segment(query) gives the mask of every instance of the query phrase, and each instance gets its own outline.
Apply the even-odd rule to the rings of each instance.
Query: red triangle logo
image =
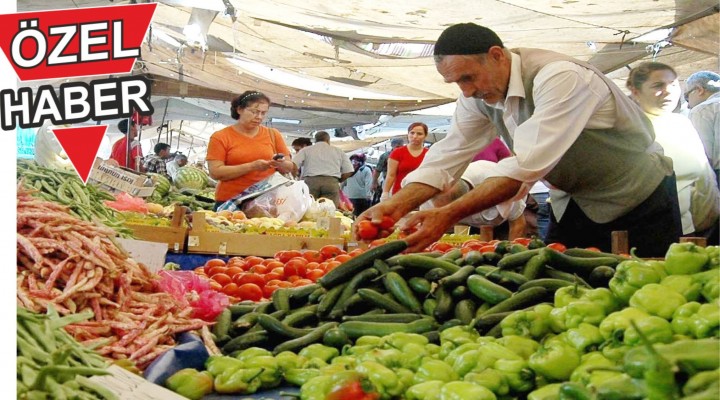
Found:
[[[102,139],[107,129],[107,125],[98,125],[94,126],[90,126],[70,128],[54,128],[52,131],[70,160],[78,175],[85,184],[87,182],[90,172],[97,156]]]

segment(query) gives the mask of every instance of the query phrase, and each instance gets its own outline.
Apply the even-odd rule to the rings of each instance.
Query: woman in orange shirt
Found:
[[[215,197],[216,201],[215,208],[252,185],[268,177],[277,171],[283,174],[294,171],[295,165],[291,160],[290,152],[278,130],[261,125],[270,108],[270,99],[265,95],[256,91],[246,91],[231,102],[231,116],[238,122],[214,133],[210,139],[206,159],[210,175],[213,179],[218,180]],[[281,153],[284,157],[278,159],[273,158]]]

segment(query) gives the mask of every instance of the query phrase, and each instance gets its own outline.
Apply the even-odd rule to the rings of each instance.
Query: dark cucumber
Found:
[[[462,267],[456,272],[451,275],[441,278],[438,283],[448,288],[452,288],[461,285],[465,284],[469,276],[475,272],[475,267],[471,265],[467,265]]]
[[[500,323],[503,319],[515,311],[508,311],[504,312],[483,315],[475,320],[475,328],[481,332],[485,332],[489,330],[496,325]]]
[[[391,293],[398,302],[408,308],[414,313],[422,313],[422,306],[411,290],[404,278],[395,272],[389,272],[384,277],[383,282],[387,291]]]
[[[420,295],[426,295],[430,292],[432,287],[430,282],[426,279],[421,277],[413,277],[408,280],[408,284],[411,289],[416,293]]]
[[[397,261],[399,265],[409,268],[414,268],[428,271],[434,268],[440,268],[444,269],[450,274],[454,273],[461,268],[454,263],[436,258],[428,257],[423,255],[409,254],[405,255],[399,256]]]
[[[217,317],[214,325],[212,329],[212,333],[218,338],[221,338],[227,335],[231,327],[232,323],[232,313],[229,308],[225,308]]]
[[[497,263],[497,267],[504,269],[513,269],[522,267],[534,256],[540,253],[541,249],[535,249],[533,250],[527,250],[517,253],[507,254],[501,259]]]
[[[475,303],[469,299],[465,299],[457,302],[455,306],[454,314],[455,318],[461,320],[464,325],[470,324],[474,317],[475,317],[476,307]]]
[[[263,330],[252,332],[233,338],[222,347],[222,353],[227,355],[237,351],[246,349],[250,347],[258,346],[262,346],[262,344],[266,343],[270,336],[268,332]]]
[[[437,251],[433,251],[435,252],[426,252],[416,253],[404,254],[407,255],[421,255],[425,257],[437,258],[442,257],[444,253]],[[403,256],[404,255],[395,255],[385,260],[389,266],[394,266],[399,265],[398,262],[399,258]]]
[[[483,253],[483,261],[485,264],[496,265],[503,257],[503,255],[499,253],[495,252],[485,252],[487,253]]]
[[[517,310],[531,306],[541,302],[549,292],[548,290],[542,287],[533,287],[526,290],[518,292],[509,298],[487,309],[481,316],[497,313]]]
[[[425,318],[426,316],[421,314],[411,313],[402,313],[398,314],[377,314],[349,316],[343,316],[342,319],[344,321],[354,321],[377,322],[386,322],[407,323],[412,322],[421,318]]]
[[[463,285],[460,285],[453,288],[452,288],[451,292],[451,296],[454,298],[462,298],[466,297],[469,291],[468,290],[467,286]]]
[[[607,266],[614,267],[621,261],[616,257],[596,257],[590,258],[569,256],[559,252],[550,248],[544,248],[540,250],[545,253],[546,263],[552,267],[560,270],[585,276],[589,276],[593,269],[599,266]]]
[[[319,289],[322,287],[318,284],[311,284],[293,288],[284,288],[288,293],[290,300],[296,302],[300,304],[306,304],[309,297],[314,291]]]
[[[276,355],[284,351],[298,351],[303,348],[315,343],[321,342],[326,331],[327,331],[338,326],[338,322],[328,322],[314,329],[309,333],[303,336],[282,343],[276,346],[273,350],[273,354]]]
[[[276,334],[284,337],[293,338],[297,338],[305,335],[311,332],[314,329],[303,329],[292,327],[287,325],[275,318],[268,315],[260,315],[258,318],[258,323],[268,332],[272,334]]]
[[[511,297],[513,293],[508,289],[489,280],[479,275],[473,274],[467,280],[467,285],[470,292],[483,301],[492,304],[497,304]]]
[[[375,259],[373,262],[373,267],[382,274],[387,274],[390,270],[390,265],[385,261],[381,259]]]
[[[484,261],[483,253],[480,252],[476,250],[472,250],[465,254],[464,258],[463,259],[465,264],[468,265],[472,265],[477,266],[481,265]]]
[[[590,284],[576,274],[572,274],[554,269],[555,268],[546,268],[544,271],[544,275],[549,278],[564,280],[573,283],[577,282],[579,284],[586,287],[590,288],[591,286]]]
[[[228,306],[229,311],[230,310],[233,320],[247,313],[254,311],[257,306],[257,303],[241,303],[235,304]]]
[[[344,287],[349,283],[346,283],[335,286],[324,294],[319,303],[318,311],[318,315],[324,316],[331,311],[344,289]]]
[[[615,275],[615,269],[608,266],[598,266],[592,270],[588,278],[590,284],[594,287],[607,287],[611,278]]]
[[[428,297],[430,298],[425,299],[423,303],[423,312],[425,315],[432,316],[434,315],[434,311],[438,303],[436,299],[434,298]]]
[[[453,262],[458,259],[462,257],[462,250],[458,248],[454,248],[454,249],[449,250],[441,256],[437,258],[446,261]]]
[[[290,298],[289,289],[285,288],[281,288],[274,291],[271,296],[272,302],[276,310],[290,311]]]
[[[396,332],[421,334],[427,332],[437,329],[437,323],[431,318],[422,318],[409,323],[379,322],[357,321],[350,321],[344,322],[339,325],[339,329],[345,332],[349,338],[354,339],[364,336],[386,336]]]
[[[580,248],[569,248],[563,252],[564,254],[569,256],[576,257],[592,258],[599,257],[612,257],[617,258],[620,262],[629,259],[623,256],[617,255],[612,253],[602,252]]]
[[[450,274],[448,271],[442,268],[434,268],[430,270],[423,276],[427,279],[427,280],[432,282],[436,282]]]
[[[515,272],[502,270],[495,266],[482,265],[475,268],[475,273],[479,274],[496,283],[502,284],[502,285],[510,283],[518,286],[528,281],[523,275]]]
[[[282,321],[285,325],[293,327],[304,324],[308,323],[309,321],[313,321],[317,320],[316,310],[317,308],[316,306],[314,309],[310,309],[294,312],[291,314],[286,316]]]
[[[357,274],[345,285],[343,290],[328,314],[328,318],[335,319],[342,315],[346,307],[346,303],[362,284],[364,282],[373,279],[379,275],[379,271],[374,268],[369,268]]]
[[[521,285],[518,289],[518,291],[526,290],[530,288],[537,287],[541,287],[553,292],[563,287],[570,286],[574,285],[574,283],[565,280],[549,278],[542,278],[529,281],[525,284]]]
[[[541,273],[545,267],[546,261],[545,254],[541,253],[530,258],[523,268],[522,275],[528,280],[532,280],[537,278]]]
[[[375,259],[385,259],[398,254],[405,250],[408,246],[407,242],[400,240],[392,241],[366,251],[334,268],[317,281],[321,285],[327,289],[334,287],[341,283],[349,280],[357,273],[373,265]]]
[[[449,290],[442,286],[438,286],[434,292],[435,298],[437,302],[433,310],[433,315],[437,321],[445,321],[453,310],[453,298]]]
[[[365,300],[375,306],[383,308],[392,313],[411,313],[411,310],[403,305],[389,298],[384,296],[378,292],[374,290],[366,288],[361,288],[363,289],[358,289],[357,293]]]

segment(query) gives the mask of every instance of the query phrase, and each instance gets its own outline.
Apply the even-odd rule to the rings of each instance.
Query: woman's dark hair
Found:
[[[230,114],[233,119],[238,120],[239,118],[239,114],[237,111],[238,106],[243,109],[247,107],[251,104],[259,102],[265,102],[271,104],[269,97],[262,93],[257,91],[247,91],[232,100]]]
[[[677,78],[677,72],[670,66],[666,64],[657,62],[643,62],[631,70],[626,81],[626,87],[631,90],[634,88],[639,90],[642,84],[648,80],[651,73],[657,71],[670,70]]]
[[[418,126],[422,127],[426,135],[428,134],[429,130],[427,125],[421,122],[417,122],[410,124],[407,130],[409,132],[414,128]]]
[[[299,138],[296,138],[291,144],[291,146],[300,146],[304,147],[313,145],[312,144],[312,141],[308,138],[303,137]]]

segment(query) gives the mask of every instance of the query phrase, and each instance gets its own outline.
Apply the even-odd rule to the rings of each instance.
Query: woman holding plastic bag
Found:
[[[278,130],[261,125],[270,108],[270,99],[262,93],[255,91],[246,91],[231,102],[231,116],[238,122],[212,134],[210,139],[206,158],[210,176],[218,182],[215,195],[215,208],[251,186],[267,178],[277,171],[282,174],[295,172],[295,165],[291,160],[290,152]]]

